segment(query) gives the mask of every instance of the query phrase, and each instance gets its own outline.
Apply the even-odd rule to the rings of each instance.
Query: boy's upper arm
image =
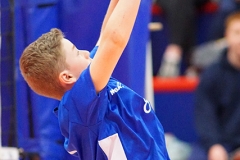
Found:
[[[99,43],[99,47],[90,67],[90,72],[95,88],[97,92],[101,91],[106,85],[125,47],[128,41],[135,21],[140,3],[140,0],[119,0],[118,4],[117,4],[107,22],[101,35]]]

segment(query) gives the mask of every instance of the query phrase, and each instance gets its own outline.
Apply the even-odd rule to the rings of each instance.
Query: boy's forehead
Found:
[[[64,50],[72,50],[76,47],[75,46],[72,42],[65,38],[63,38],[62,41],[62,45]]]
[[[62,43],[64,43],[66,45],[71,45],[72,43],[72,42],[65,38],[62,39]]]

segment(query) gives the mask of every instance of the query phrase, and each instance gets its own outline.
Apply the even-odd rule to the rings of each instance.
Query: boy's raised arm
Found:
[[[111,0],[106,13],[102,24],[100,36],[96,45],[97,46],[98,46],[101,40],[102,32],[104,31],[106,24],[108,21],[108,20],[112,13],[116,5],[119,0]]]
[[[109,8],[104,21],[100,38],[98,50],[90,66],[90,72],[95,88],[97,92],[101,91],[106,85],[121,55],[127,44],[131,34],[135,21],[138,11],[140,4],[140,0],[114,0],[109,4],[114,6],[110,7]],[[118,2],[115,5],[114,2]]]

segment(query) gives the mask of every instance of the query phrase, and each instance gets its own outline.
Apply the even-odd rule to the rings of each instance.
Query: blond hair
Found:
[[[65,37],[64,36],[60,29],[53,28],[50,32],[44,34],[35,41],[28,46],[26,48],[21,56],[20,61],[20,69],[23,76],[26,81],[32,90],[38,94],[44,96],[53,98],[58,99],[62,97],[65,91],[61,85],[58,78],[59,74],[66,66],[65,57],[62,52],[61,40]]]
[[[229,27],[232,22],[238,20],[239,22],[240,18],[240,12],[238,11],[236,12],[235,12],[231,14],[226,18],[225,23],[225,29],[227,29]]]

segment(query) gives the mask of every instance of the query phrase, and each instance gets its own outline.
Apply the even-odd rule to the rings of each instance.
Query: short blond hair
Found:
[[[26,81],[32,90],[38,94],[56,99],[58,99],[62,97],[65,91],[61,85],[58,78],[59,74],[66,66],[65,57],[62,51],[61,41],[64,37],[64,36],[61,30],[54,28],[48,32],[44,34],[35,41],[28,46],[26,48],[23,52],[20,59],[20,69],[23,76]]]
[[[230,25],[232,22],[237,20],[238,22],[240,19],[240,12],[238,11],[231,13],[225,20],[225,29],[227,29]]]

